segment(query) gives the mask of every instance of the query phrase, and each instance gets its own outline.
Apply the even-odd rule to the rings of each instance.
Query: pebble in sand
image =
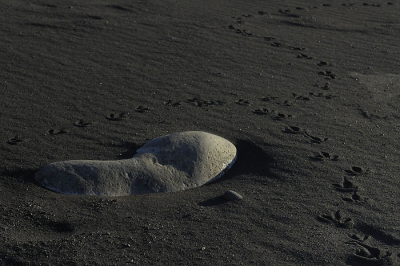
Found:
[[[52,163],[44,167],[35,174],[36,181],[41,185],[53,191],[65,194],[86,195],[119,196],[134,194],[173,192],[197,187],[215,180],[221,176],[232,166],[236,159],[236,147],[226,139],[209,133],[198,131],[188,131],[169,135],[153,139],[137,150],[137,154],[132,159],[108,161],[86,160],[75,160]]]
[[[221,196],[225,199],[229,201],[243,200],[243,196],[236,192],[232,190],[227,190],[229,191],[223,192],[225,193]]]

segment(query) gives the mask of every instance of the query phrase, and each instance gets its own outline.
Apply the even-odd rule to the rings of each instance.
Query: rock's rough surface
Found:
[[[233,165],[236,159],[236,148],[232,143],[225,139],[209,133],[197,131],[177,133],[153,139],[137,150],[137,154],[131,159],[111,161],[77,160],[52,163],[44,167],[35,174],[35,178],[39,184],[51,190],[65,194],[120,196],[132,194],[137,194],[167,192],[173,192],[201,186],[218,178]]]

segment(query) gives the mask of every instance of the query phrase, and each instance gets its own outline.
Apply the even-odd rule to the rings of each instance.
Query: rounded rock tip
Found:
[[[227,190],[229,191],[224,192],[223,197],[224,198],[227,200],[231,201],[242,200],[243,198],[243,196],[236,192],[232,190]]]

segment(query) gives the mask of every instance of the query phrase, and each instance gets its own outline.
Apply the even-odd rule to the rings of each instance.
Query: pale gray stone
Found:
[[[236,159],[236,147],[226,139],[209,133],[198,131],[189,131],[160,137],[147,142],[144,146],[137,150],[137,154],[132,159],[109,161],[81,160],[64,161],[52,163],[44,167],[35,174],[35,178],[39,184],[53,191],[65,194],[118,196],[133,194],[168,192],[173,192],[197,187],[215,180],[231,167]]]
[[[221,195],[227,200],[233,201],[238,200],[242,200],[243,198],[243,196],[236,192],[232,190],[229,190],[223,193],[225,194]]]

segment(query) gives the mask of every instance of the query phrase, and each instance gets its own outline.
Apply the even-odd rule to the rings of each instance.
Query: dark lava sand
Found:
[[[126,0],[50,1],[2,0],[0,4],[0,59],[0,121],[0,265],[369,265],[397,264],[400,259],[399,165],[400,43],[400,4],[396,1],[308,1],[292,0],[216,1],[212,0],[130,1]],[[37,185],[33,179],[34,172],[50,162],[76,159],[111,160],[131,157],[137,148],[150,139],[170,133],[200,129],[220,136],[233,142],[238,147],[238,159],[232,169],[218,182],[183,192],[122,197],[70,196],[54,193]],[[244,197],[242,201],[226,201],[219,196],[231,189]]]

